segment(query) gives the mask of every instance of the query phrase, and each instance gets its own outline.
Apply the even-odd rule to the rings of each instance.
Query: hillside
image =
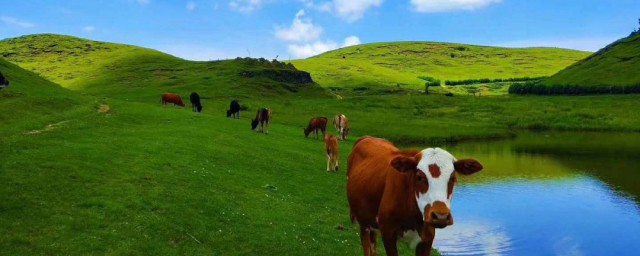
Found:
[[[616,41],[585,59],[576,63],[552,76],[545,80],[543,84],[551,86],[556,85],[602,86],[625,86],[640,85],[640,34],[636,34]]]
[[[490,78],[513,78],[547,76],[552,74],[588,56],[588,52],[554,48],[506,48],[447,43],[423,42],[398,42],[394,43],[379,43],[360,45],[339,49],[306,59],[292,61],[297,68],[311,72],[313,80],[326,87],[358,87],[391,86],[395,87],[404,85],[418,89],[423,89],[424,81],[417,77],[424,76],[431,77],[441,80],[456,80]]]
[[[243,59],[203,62],[188,61],[157,51],[134,46],[94,41],[74,37],[48,34],[40,34],[8,39],[0,41],[0,56],[65,87],[90,93],[129,99],[140,98],[144,100],[150,100],[151,95],[141,95],[153,91],[158,92],[169,91],[184,94],[197,91],[208,97],[223,96],[234,97],[250,95],[257,96],[269,96],[286,95],[291,93],[306,92],[313,94],[324,93],[313,82],[308,73],[296,70],[292,65],[264,60]],[[153,93],[153,99],[157,98],[157,94]]]
[[[23,69],[1,58],[0,59],[0,71],[6,79],[10,80],[10,86],[0,90],[0,119],[5,129],[0,129],[0,137],[9,132],[21,130],[38,129],[42,126],[50,122],[59,121],[72,112],[77,113],[90,111],[93,108],[97,107],[97,103],[92,102],[71,91],[63,88],[29,71]]]

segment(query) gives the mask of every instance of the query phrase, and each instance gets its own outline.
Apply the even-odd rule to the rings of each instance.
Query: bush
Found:
[[[594,85],[545,85],[539,82],[529,82],[521,84],[515,84],[510,86],[509,90],[509,94],[524,94],[547,95],[576,95],[599,94],[625,94],[640,93],[640,84],[628,86]]]
[[[542,77],[529,77],[513,78],[501,79],[503,78],[491,79],[487,78],[475,79],[470,79],[454,81],[450,80],[445,80],[445,85],[452,86],[461,85],[465,85],[480,84],[487,83],[510,82],[516,82],[537,81],[546,78],[545,76],[540,76]]]

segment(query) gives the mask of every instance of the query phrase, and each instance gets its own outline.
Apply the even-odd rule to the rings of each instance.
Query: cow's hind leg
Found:
[[[331,155],[329,152],[327,155],[327,164],[326,171],[329,172],[330,170]]]
[[[373,236],[375,237],[375,232],[369,228],[364,227],[360,224],[360,233],[361,243],[363,248],[364,256],[375,256],[375,250],[372,250],[372,245],[376,246],[375,245],[375,241],[373,244],[371,240],[372,236],[371,233],[374,233]]]

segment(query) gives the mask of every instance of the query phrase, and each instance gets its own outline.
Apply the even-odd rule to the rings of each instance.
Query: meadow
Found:
[[[288,83],[261,76],[243,77],[244,72],[284,72],[294,77],[302,73],[272,62],[242,60],[191,62],[143,49],[127,48],[133,55],[118,53],[128,58],[112,59],[103,51],[84,51],[77,61],[104,60],[102,65],[70,65],[67,50],[51,53],[38,50],[38,55],[18,47],[8,59],[19,65],[0,59],[0,71],[11,80],[11,86],[0,91],[0,169],[0,230],[0,246],[7,255],[58,254],[190,254],[241,255],[258,252],[268,255],[357,255],[361,253],[356,225],[349,223],[344,174],[347,156],[357,136],[370,135],[384,137],[402,145],[437,146],[469,140],[507,139],[520,130],[582,130],[640,132],[640,114],[628,110],[639,108],[640,102],[633,95],[568,97],[511,96],[462,96],[446,97],[440,94],[425,95],[414,89],[385,95],[349,95],[340,101],[316,83]],[[340,143],[340,170],[337,174],[325,172],[326,158],[321,140],[305,139],[302,130],[312,116],[331,116],[343,112],[351,121],[351,134],[348,140]],[[160,94],[166,91],[180,93],[185,101],[191,91],[197,91],[203,97],[204,113],[194,113],[188,108],[160,105]],[[257,109],[264,106],[273,108],[273,120],[268,136],[251,131],[249,124]],[[225,118],[225,112],[230,100],[235,98],[246,108],[239,120]],[[405,256],[414,254],[404,245],[400,249]]]

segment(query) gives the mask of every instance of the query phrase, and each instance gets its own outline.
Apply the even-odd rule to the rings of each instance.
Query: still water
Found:
[[[458,158],[474,157],[484,164],[484,170],[472,176],[459,179],[452,205],[455,225],[438,231],[434,247],[446,255],[640,255],[640,134],[628,133],[583,133],[556,132],[552,133],[525,133],[512,140],[470,143],[444,147]]]

